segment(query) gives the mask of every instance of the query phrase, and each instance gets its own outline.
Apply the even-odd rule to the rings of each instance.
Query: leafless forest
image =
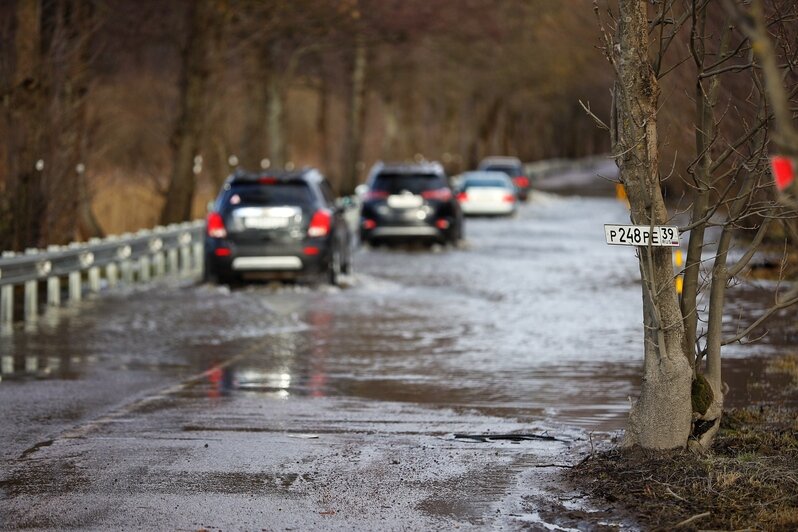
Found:
[[[187,219],[203,214],[205,203],[231,169],[313,165],[320,167],[344,194],[351,191],[373,160],[423,158],[442,160],[451,173],[472,167],[485,154],[515,154],[525,160],[610,153],[610,138],[583,108],[580,101],[600,120],[609,124],[614,71],[605,58],[601,28],[592,3],[585,0],[200,0],[15,0],[0,4],[0,89],[3,95],[0,183],[0,249],[20,249]],[[726,43],[723,29],[729,22],[721,7],[702,1],[702,36],[696,40],[689,2],[670,1],[658,8],[669,17],[661,25],[652,19],[651,32],[663,32],[660,49],[652,45],[663,94],[659,114],[663,174],[672,198],[690,195],[696,160],[696,72],[704,86],[710,73],[722,81],[714,92],[716,134],[711,150],[723,153],[757,116],[756,78],[747,41]],[[795,59],[795,13],[791,2],[772,1],[768,10],[781,63],[793,66]],[[696,64],[696,42],[701,42],[702,64]],[[599,2],[599,15],[615,6]]]

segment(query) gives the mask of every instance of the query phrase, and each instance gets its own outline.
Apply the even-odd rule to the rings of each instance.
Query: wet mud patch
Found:
[[[149,473],[143,476],[137,484],[142,486],[140,493],[178,494],[182,495],[199,494],[255,495],[278,494],[288,496],[297,483],[302,484],[310,479],[296,473],[275,474],[263,472],[177,472],[170,470],[166,470],[155,473]]]
[[[88,490],[91,484],[90,477],[80,467],[70,460],[33,460],[29,459],[24,462],[24,467],[15,467],[9,476],[0,481],[0,489],[6,497],[13,497],[33,495],[56,495],[69,494]]]
[[[798,474],[798,410],[775,407],[758,407],[731,411],[724,414],[722,427],[711,453],[699,456],[686,451],[672,452],[656,452],[637,449],[604,451],[594,454],[564,475],[568,482],[582,493],[588,495],[597,506],[604,505],[616,513],[628,513],[645,529],[670,529],[678,526],[687,529],[745,529],[798,530],[798,490],[795,485]]]

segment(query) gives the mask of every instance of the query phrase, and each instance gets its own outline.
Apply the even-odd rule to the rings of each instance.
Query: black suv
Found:
[[[488,171],[500,171],[505,173],[511,178],[517,189],[519,199],[523,201],[527,201],[531,188],[531,181],[525,171],[523,163],[517,157],[497,156],[492,156],[484,158],[480,163],[477,169]]]
[[[463,217],[460,207],[449,186],[445,172],[439,163],[429,162],[413,164],[391,164],[377,163],[372,169],[367,180],[367,189],[363,196],[360,225],[360,239],[366,243],[375,243],[387,241],[418,241],[456,244],[463,236]]]
[[[226,180],[207,218],[205,246],[206,276],[221,283],[233,282],[244,276],[263,276],[271,278],[323,277],[331,283],[338,284],[340,274],[349,272],[351,268],[350,232],[344,218],[344,207],[338,205],[329,184],[318,170],[307,168],[296,171],[286,171],[268,174],[237,172]]]

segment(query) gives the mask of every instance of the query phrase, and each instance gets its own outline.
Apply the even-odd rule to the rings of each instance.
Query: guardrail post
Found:
[[[118,284],[119,270],[118,266],[114,263],[112,263],[107,265],[106,270],[106,276],[109,288],[113,288]]]
[[[93,293],[97,294],[100,290],[100,269],[97,267],[93,267],[88,270],[88,278],[89,290]]]
[[[154,278],[158,279],[162,278],[165,274],[165,258],[163,252],[158,252],[153,256],[154,272]]]
[[[131,261],[125,260],[120,263],[120,267],[122,275],[123,282],[129,285],[134,283],[134,277],[133,266]]]
[[[180,257],[181,271],[181,275],[185,276],[189,276],[191,272],[191,248],[187,245],[180,247]]]
[[[0,325],[9,326],[13,323],[13,295],[14,289],[13,285],[5,285],[0,288]]]
[[[30,322],[35,321],[38,315],[38,281],[25,281],[24,288],[24,318],[26,322]]]
[[[0,358],[0,373],[6,375],[11,375],[14,371],[14,358],[10,355],[5,355]]]
[[[178,251],[175,247],[168,250],[167,261],[168,259],[168,271],[169,275],[173,276],[177,276],[179,273],[179,268]]]
[[[199,274],[203,274],[204,264],[204,256],[203,258],[204,251],[202,242],[195,242],[193,245],[193,249],[194,271]]]
[[[150,273],[151,265],[150,257],[145,255],[140,258],[139,263],[139,282],[148,282],[150,279],[151,271]]]
[[[68,278],[68,285],[69,299],[70,303],[76,303],[81,301],[82,297],[81,274],[80,270],[75,272],[70,272]]]
[[[60,281],[59,276],[47,277],[47,302],[48,306],[55,307],[60,306],[61,302]]]

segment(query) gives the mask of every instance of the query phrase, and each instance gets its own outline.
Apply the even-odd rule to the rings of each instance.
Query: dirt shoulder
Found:
[[[774,406],[762,406],[753,408],[733,410],[725,413],[721,430],[710,454],[696,455],[686,451],[661,453],[639,450],[611,450],[595,453],[565,474],[568,482],[599,505],[611,504],[619,513],[628,513],[642,528],[655,530],[679,528],[687,530],[723,529],[798,530],[798,409]]]

